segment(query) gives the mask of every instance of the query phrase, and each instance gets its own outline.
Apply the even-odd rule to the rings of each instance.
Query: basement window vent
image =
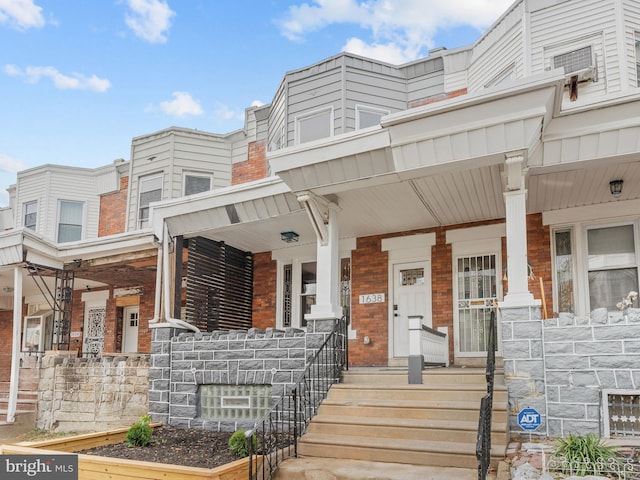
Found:
[[[200,385],[200,417],[207,419],[258,419],[268,412],[271,406],[271,385]]]
[[[606,438],[621,437],[636,437],[640,438],[640,391],[636,390],[605,390],[602,391],[603,399],[603,406],[604,432]]]

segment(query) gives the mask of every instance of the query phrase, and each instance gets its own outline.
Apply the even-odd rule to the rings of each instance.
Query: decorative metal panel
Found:
[[[252,327],[253,271],[253,259],[252,254],[229,246],[222,242],[217,242],[200,237],[188,241],[188,252],[186,298],[186,320],[203,331],[245,329]]]
[[[104,322],[106,314],[106,307],[99,307],[95,308],[88,308],[87,317],[85,324],[85,351],[93,355],[98,355],[102,352],[104,345]]]

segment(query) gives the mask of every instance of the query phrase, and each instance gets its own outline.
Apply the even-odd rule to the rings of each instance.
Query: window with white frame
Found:
[[[297,143],[300,144],[320,139],[329,137],[333,135],[333,107],[320,110],[296,117],[296,135]]]
[[[157,175],[153,176],[145,177],[139,179],[138,228],[144,228],[149,226],[149,206],[151,202],[159,201],[162,200],[162,186],[163,180],[162,175]]]
[[[387,110],[371,107],[360,105],[356,105],[356,129],[361,129],[379,125],[382,117],[391,113]]]
[[[184,174],[184,195],[186,196],[204,192],[211,190],[212,186],[212,175],[204,173],[195,173],[189,172]]]
[[[613,313],[618,311],[617,304],[632,291],[638,291],[638,273],[637,238],[635,222],[617,225],[576,225],[572,227],[558,228],[552,234],[554,280],[554,309],[560,313],[567,312],[579,314],[585,314],[597,308],[605,308]]]
[[[610,310],[617,310],[616,304],[631,291],[638,291],[638,271],[635,247],[635,233],[633,224],[594,228],[587,229],[587,249],[588,271],[589,301],[591,310],[604,307]]]
[[[37,201],[32,201],[23,203],[23,226],[32,230],[36,231],[37,213]]]
[[[81,240],[82,236],[84,209],[84,203],[75,201],[61,200],[59,203],[59,217],[57,242],[62,243]]]

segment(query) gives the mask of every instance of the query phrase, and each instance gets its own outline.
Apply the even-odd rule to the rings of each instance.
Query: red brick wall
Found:
[[[232,185],[244,183],[267,177],[268,173],[268,163],[266,157],[266,140],[262,140],[249,143],[248,160],[232,164]]]
[[[418,100],[410,103],[409,108],[412,108],[433,103],[463,95],[467,93],[467,88],[454,91],[440,94],[424,99]]]
[[[453,363],[454,342],[453,327],[453,288],[452,255],[452,245],[446,243],[446,231],[443,227],[435,231],[436,235],[436,244],[432,248],[432,270],[431,274],[432,290],[432,325],[434,329],[445,326],[448,327],[449,341],[450,363]]]
[[[254,253],[253,299],[252,323],[254,327],[263,329],[269,327],[275,327],[276,309],[277,264],[277,262],[271,259],[271,252]]]
[[[127,199],[128,177],[122,177],[120,180],[120,191],[103,195],[100,200],[100,213],[98,231],[98,237],[125,232],[125,226]]]
[[[527,232],[528,252],[527,250],[528,261],[531,265],[535,279],[529,281],[529,290],[535,298],[541,299],[540,279],[542,279],[547,313],[547,318],[553,318],[552,273],[552,265],[551,252],[550,231],[549,227],[542,224],[542,214],[532,214],[527,216]],[[542,313],[544,317],[544,307]]]
[[[349,363],[353,365],[388,365],[388,310],[389,306],[388,277],[388,253],[381,251],[381,244],[382,236],[358,238],[356,249],[352,253],[352,264],[351,273],[352,277],[351,318],[352,328],[357,331],[358,338],[349,342]],[[369,293],[384,293],[387,302],[370,304],[359,304],[358,299],[360,295]],[[364,335],[371,339],[368,345],[364,345]]]

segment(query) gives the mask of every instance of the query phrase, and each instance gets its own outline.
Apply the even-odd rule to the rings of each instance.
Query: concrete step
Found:
[[[476,446],[475,442],[468,443],[441,441],[434,441],[407,439],[394,439],[392,443],[386,438],[307,433],[301,439],[298,446],[299,455],[305,456],[399,463],[417,465],[472,468],[477,466],[475,451]],[[496,464],[500,459],[504,458],[504,448],[497,446],[492,448],[491,456]]]
[[[455,384],[475,384],[486,385],[485,368],[461,368],[451,367],[449,368],[436,368],[423,370],[422,380],[424,385]],[[395,384],[397,385],[408,384],[408,373],[406,368],[383,368],[379,369],[365,368],[353,368],[343,373],[343,384]],[[504,376],[502,371],[495,373],[494,385],[504,385]]]
[[[391,479],[414,480],[434,480],[438,479],[457,480],[474,480],[478,478],[477,468],[459,468],[411,465],[395,463],[389,463],[342,459],[333,459],[304,457],[306,458],[292,458],[283,462],[275,473],[274,480],[306,480],[313,479],[354,480]],[[494,479],[495,475],[487,478]]]
[[[450,402],[461,401],[478,403],[487,392],[486,386],[478,384],[460,384],[424,385],[390,385],[336,384],[330,389],[328,397],[333,400],[351,398],[357,390],[358,399],[388,399],[419,400],[446,401]],[[503,386],[496,386],[494,390],[494,402],[507,402],[507,389]]]
[[[445,439],[450,442],[472,443],[476,441],[477,435],[477,421],[441,420],[426,420],[387,418],[350,417],[321,415],[310,424],[307,431],[311,433],[344,435],[349,436],[374,437],[397,439],[409,439],[435,441]],[[492,422],[493,440],[496,447],[500,446],[507,448],[507,423]]]

